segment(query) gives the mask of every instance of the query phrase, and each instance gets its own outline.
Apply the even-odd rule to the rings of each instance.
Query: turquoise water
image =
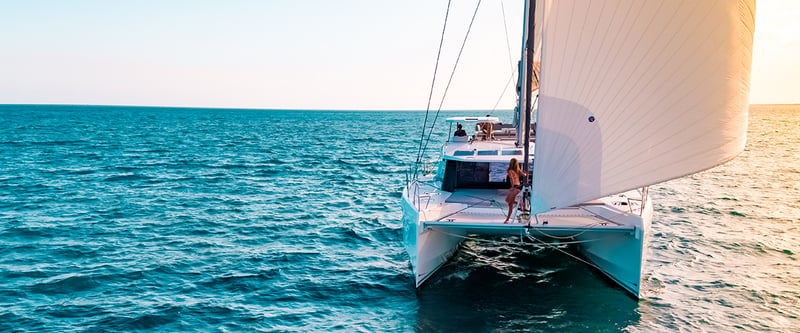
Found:
[[[786,331],[800,326],[800,265],[797,261],[800,213],[800,108],[793,106],[762,106],[752,108],[747,152],[733,162],[706,172],[650,187],[656,209],[641,301],[637,302],[601,275],[562,253],[505,238],[491,242],[468,241],[456,257],[419,290],[415,291],[401,241],[399,200],[407,169],[415,157],[423,112],[288,111],[67,106],[0,106],[0,331],[40,332],[93,331],[299,331],[421,331],[425,332],[546,331]],[[499,112],[500,119],[510,120],[510,112]],[[445,116],[486,114],[480,111]]]

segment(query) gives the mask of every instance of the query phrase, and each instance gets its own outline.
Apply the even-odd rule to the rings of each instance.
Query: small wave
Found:
[[[95,169],[85,168],[83,169],[79,169],[65,170],[69,173],[75,175],[86,175],[95,173],[96,171]]]
[[[118,175],[105,178],[104,181],[110,182],[125,181],[132,181],[149,179],[150,177],[140,175],[136,174],[128,174],[126,175]]]
[[[213,289],[219,288],[239,293],[247,293],[256,292],[263,289],[267,285],[269,281],[275,281],[279,276],[281,272],[277,269],[271,269],[255,273],[233,273],[214,277],[207,281],[201,282],[199,284],[205,287]]]
[[[341,164],[355,166],[370,166],[375,164],[375,161],[369,160],[362,160],[342,159],[338,159],[337,162]]]
[[[93,256],[97,251],[89,247],[91,246],[70,246],[56,249],[53,251],[56,256],[60,258],[69,259],[78,259]]]
[[[693,211],[698,214],[709,215],[722,215],[722,212],[718,209],[714,207],[697,207],[693,207],[697,210]]]
[[[284,262],[290,262],[292,263],[303,262],[311,258],[315,258],[319,256],[321,252],[313,251],[299,251],[291,252],[288,251],[270,256],[269,261]]]
[[[687,287],[691,288],[698,291],[707,292],[710,290],[717,289],[735,288],[737,285],[729,283],[720,280],[716,280],[718,281],[705,282],[701,284],[700,283],[691,285],[687,285]]]
[[[19,226],[17,227],[12,227],[5,230],[2,235],[12,237],[33,237],[31,238],[40,237],[52,237],[55,231],[53,228],[45,227],[33,227]]]
[[[326,203],[326,208],[339,208],[337,209],[347,208],[351,206],[351,202],[350,201],[340,200],[336,200],[338,201],[334,201]]]
[[[289,164],[292,162],[281,159],[277,159],[273,158],[261,162],[258,164],[267,165],[280,165]]]
[[[59,305],[53,307],[47,311],[48,315],[58,318],[87,318],[106,314],[110,311],[104,310],[101,306],[94,304],[68,304],[64,305]]]
[[[373,240],[366,236],[362,235],[351,227],[341,226],[335,226],[323,228],[320,232],[324,234],[335,235],[341,236],[345,242],[349,243],[353,241],[367,242],[371,242]],[[342,240],[336,240],[336,242],[340,242]]]
[[[402,239],[402,228],[398,226],[401,224],[398,222],[396,227],[380,227],[372,231],[371,234],[377,241],[384,242],[395,242]]]
[[[75,273],[70,273],[57,276],[36,284],[29,287],[32,292],[48,295],[66,294],[90,290],[98,286],[98,284],[92,277]]]
[[[141,150],[141,152],[150,153],[170,153],[174,150],[163,148],[157,148],[153,149],[147,149]]]
[[[126,172],[130,172],[137,171],[141,170],[141,168],[133,166],[129,166],[119,165],[121,166],[116,166],[108,168],[106,169],[112,170]]]
[[[454,271],[447,275],[442,277],[443,280],[454,280],[452,279],[464,281],[470,276],[471,270],[465,269],[460,269]]]
[[[29,296],[25,293],[21,291],[15,290],[0,289],[0,299],[5,298],[11,299],[12,298],[18,298],[23,299]]]
[[[237,169],[247,169],[252,167],[251,165],[243,164],[221,164],[219,165],[210,165],[209,167],[213,168],[217,168],[230,170]]]
[[[94,328],[103,331],[108,329],[120,331],[141,330],[149,330],[161,327],[175,322],[179,317],[181,307],[169,307],[157,309],[152,313],[148,313],[132,316],[126,316],[114,315],[106,317],[96,322]]]
[[[687,210],[683,207],[670,207],[670,212],[673,213],[678,214],[683,213]]]
[[[363,138],[354,138],[350,139],[350,141],[355,142],[359,142],[376,143],[380,143],[385,141],[384,139],[380,139],[372,137],[367,137]]]
[[[389,168],[387,168],[371,166],[366,169],[369,173],[374,174],[386,174],[384,175],[393,174],[398,174],[403,171],[395,171]]]
[[[54,146],[73,145],[82,143],[86,143],[86,141],[82,140],[56,140],[52,141],[38,141],[28,142],[32,145]]]
[[[7,182],[23,180],[24,178],[19,176],[3,175],[5,176],[0,176],[0,183]]]

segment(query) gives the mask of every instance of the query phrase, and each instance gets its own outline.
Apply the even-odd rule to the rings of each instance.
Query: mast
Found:
[[[534,66],[535,33],[534,35],[536,2],[535,0],[526,0],[523,37],[523,45],[520,66],[520,79],[518,87],[519,91],[519,100],[517,108],[518,115],[517,134],[517,146],[522,145],[524,157],[523,160],[523,169],[527,174],[525,185],[529,185],[531,177],[529,157],[530,155],[530,137],[532,105],[532,88],[534,76],[533,68]]]

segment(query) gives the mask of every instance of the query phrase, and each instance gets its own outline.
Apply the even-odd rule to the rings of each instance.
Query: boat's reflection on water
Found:
[[[417,312],[416,331],[425,332],[553,331],[583,331],[592,332],[619,331],[638,323],[641,316],[638,310],[639,303],[626,292],[599,272],[552,247],[514,244],[520,239],[504,238],[497,243],[466,241],[453,259],[447,264],[418,290],[419,308]],[[578,252],[563,246],[557,246],[573,255]]]

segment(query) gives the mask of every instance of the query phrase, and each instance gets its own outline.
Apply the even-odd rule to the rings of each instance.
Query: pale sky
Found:
[[[447,0],[382,1],[378,0],[285,0],[213,1],[207,0],[117,1],[91,0],[57,1],[0,1],[0,104],[79,104],[302,109],[363,109],[384,110],[407,109],[424,110],[427,102]],[[499,99],[498,109],[513,109],[514,97],[511,87],[500,97],[519,56],[522,0],[483,0],[443,108],[448,109],[492,109]],[[800,0],[758,0],[751,91],[751,103],[800,103]],[[477,0],[453,0],[436,96],[441,95]],[[437,96],[432,108],[439,106]]]

